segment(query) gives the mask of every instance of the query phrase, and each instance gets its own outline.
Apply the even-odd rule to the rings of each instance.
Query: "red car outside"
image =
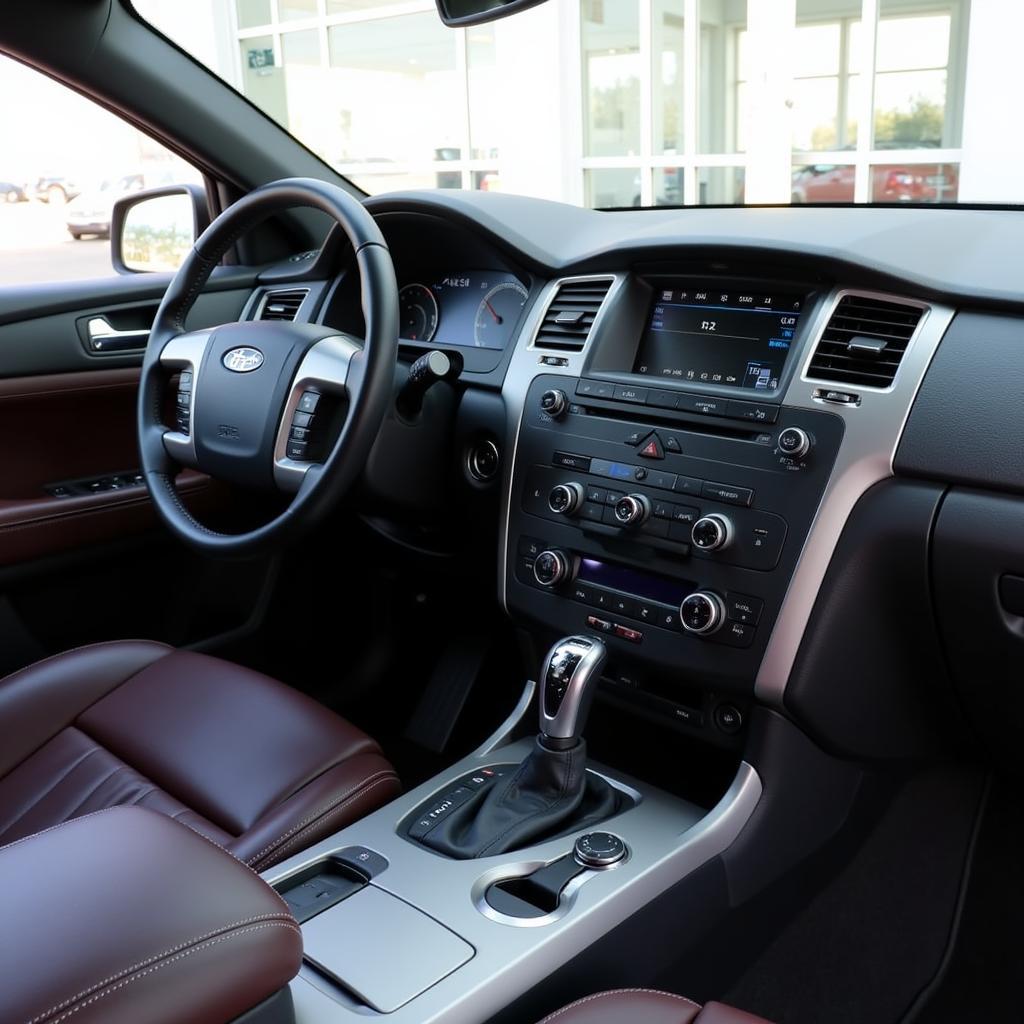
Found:
[[[958,191],[958,165],[949,163],[891,164],[873,166],[870,201],[877,203],[937,203],[956,202]],[[792,203],[853,203],[855,170],[853,165],[813,164],[793,170]]]

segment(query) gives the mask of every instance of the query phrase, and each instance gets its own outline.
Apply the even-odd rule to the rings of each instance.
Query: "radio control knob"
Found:
[[[568,578],[571,573],[571,561],[569,556],[564,552],[558,549],[545,549],[535,557],[533,567],[533,573],[537,583],[546,588],[553,588]]]
[[[617,522],[624,527],[630,527],[642,525],[651,516],[651,502],[647,497],[641,494],[631,494],[620,498],[614,507],[614,515]]]
[[[721,598],[712,591],[697,591],[687,596],[681,603],[679,611],[681,623],[685,631],[698,635],[709,635],[720,629],[726,618],[725,606]]]
[[[718,550],[726,546],[732,538],[732,529],[730,521],[724,516],[717,514],[710,514],[702,517],[695,522],[691,530],[691,539],[694,546],[703,551],[713,551]]]
[[[568,407],[568,398],[565,392],[559,389],[548,389],[542,395],[540,401],[540,407],[543,412],[556,419],[563,415]]]
[[[806,431],[798,427],[788,427],[780,432],[777,443],[780,451],[784,454],[796,458],[800,458],[808,454],[812,446],[812,440]]]
[[[563,515],[571,515],[582,503],[584,495],[584,489],[582,485],[576,482],[570,482],[556,485],[549,494],[548,505],[551,511]]]

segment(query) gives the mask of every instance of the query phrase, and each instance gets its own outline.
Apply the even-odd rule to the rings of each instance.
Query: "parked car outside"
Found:
[[[10,182],[0,181],[0,201],[10,203],[14,203],[23,202],[28,200],[28,196],[25,190],[24,186]]]
[[[104,181],[98,188],[82,192],[69,207],[67,213],[67,230],[76,241],[87,235],[102,238],[109,238],[113,205],[118,199],[131,192],[138,191],[157,182],[147,180],[146,175],[140,171]]]
[[[71,179],[63,176],[43,176],[38,179],[34,188],[35,198],[54,206],[63,205],[75,198],[81,193],[81,187]]]
[[[878,165],[872,166],[870,202],[878,203],[939,203],[956,201],[958,190],[958,165],[947,163],[899,164]],[[792,203],[852,203],[854,199],[855,166],[851,164],[811,164],[793,170]]]

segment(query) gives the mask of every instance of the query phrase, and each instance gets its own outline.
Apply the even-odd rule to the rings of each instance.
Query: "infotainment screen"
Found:
[[[686,287],[658,290],[634,368],[634,373],[682,382],[706,383],[762,391],[775,390],[796,331],[804,301],[804,296],[760,291]]]

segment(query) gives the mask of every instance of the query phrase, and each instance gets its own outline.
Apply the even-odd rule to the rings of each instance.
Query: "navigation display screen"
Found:
[[[794,337],[804,303],[804,296],[750,291],[687,287],[658,290],[633,371],[638,374],[681,382],[706,383],[768,392],[778,387],[779,378]]]

